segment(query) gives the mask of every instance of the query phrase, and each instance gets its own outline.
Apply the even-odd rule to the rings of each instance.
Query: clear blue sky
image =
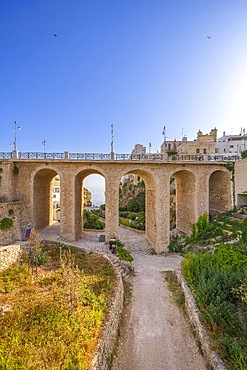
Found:
[[[199,128],[206,134],[214,127],[218,128],[218,136],[222,136],[222,132],[239,134],[241,127],[247,127],[247,0],[241,0],[90,0],[86,1],[80,0],[2,0],[0,4],[0,47],[1,51],[0,76],[0,151],[11,151],[10,143],[14,141],[14,120],[22,127],[17,133],[17,150],[22,151],[43,151],[42,141],[46,140],[46,152],[110,152],[111,134],[111,123],[115,125],[114,151],[118,153],[129,153],[137,142],[147,146],[151,142],[153,152],[159,150],[163,139],[162,130],[165,125],[167,140],[181,139],[183,133],[193,141]]]

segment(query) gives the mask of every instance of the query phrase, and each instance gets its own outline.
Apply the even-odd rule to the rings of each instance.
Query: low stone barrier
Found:
[[[12,264],[17,261],[22,252],[23,249],[22,244],[16,244],[12,245],[6,246],[1,246],[0,249],[0,271],[1,271],[7,268]]]
[[[118,329],[120,318],[123,308],[123,301],[124,291],[123,284],[120,272],[116,268],[117,277],[118,281],[115,289],[116,295],[111,307],[107,320],[105,324],[103,334],[99,344],[97,348],[97,352],[93,360],[92,367],[93,370],[105,370],[109,369],[109,365],[113,351],[117,336]],[[109,257],[105,255],[105,258],[111,261]]]
[[[182,274],[181,267],[176,272],[178,280],[182,288],[185,298],[185,304],[187,313],[189,317],[191,323],[195,329],[196,333],[197,340],[201,343],[201,347],[204,355],[205,360],[210,367],[215,370],[227,370],[227,369],[223,362],[216,353],[216,352],[211,350],[210,339],[205,329],[200,322],[199,317],[199,311],[198,309],[190,288],[188,286]]]

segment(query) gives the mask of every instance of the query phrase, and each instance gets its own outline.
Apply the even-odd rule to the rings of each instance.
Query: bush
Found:
[[[104,229],[105,224],[103,223],[105,222],[100,221],[99,218],[100,217],[98,213],[96,212],[95,212],[84,210],[84,228],[87,229],[95,229],[97,230]]]
[[[204,252],[188,253],[182,263],[182,272],[193,292],[197,303],[200,310],[202,322],[207,328],[216,348],[229,365],[229,369],[245,369],[244,364],[246,360],[247,326],[247,305],[245,301],[245,295],[247,263],[247,254],[243,245],[226,245],[222,244],[215,248],[214,253],[208,252]],[[232,338],[228,342],[227,338]]]
[[[169,252],[176,253],[182,253],[183,251],[183,246],[184,246],[182,242],[183,238],[179,237],[179,235],[176,235],[172,236],[169,246],[168,245]]]
[[[129,251],[120,246],[118,246],[117,251],[119,259],[122,260],[126,261],[131,262],[133,261],[133,257],[131,255]]]
[[[3,218],[0,222],[0,229],[4,230],[9,229],[13,226],[13,220],[9,218]]]

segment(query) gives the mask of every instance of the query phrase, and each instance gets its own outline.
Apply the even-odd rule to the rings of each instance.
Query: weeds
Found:
[[[47,253],[47,260],[44,265],[35,266],[35,275],[28,266],[28,260],[24,260],[12,267],[0,273],[0,306],[8,304],[11,309],[0,316],[0,369],[86,369],[92,358],[92,354],[100,336],[102,325],[112,298],[115,281],[115,273],[110,264],[101,256],[89,255],[85,256],[80,252],[55,244],[47,243],[40,246],[40,252]],[[11,289],[8,288],[11,283]]]

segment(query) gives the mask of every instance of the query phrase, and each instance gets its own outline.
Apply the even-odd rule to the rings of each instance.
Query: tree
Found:
[[[243,150],[241,153],[241,155],[242,159],[247,158],[247,150]]]

